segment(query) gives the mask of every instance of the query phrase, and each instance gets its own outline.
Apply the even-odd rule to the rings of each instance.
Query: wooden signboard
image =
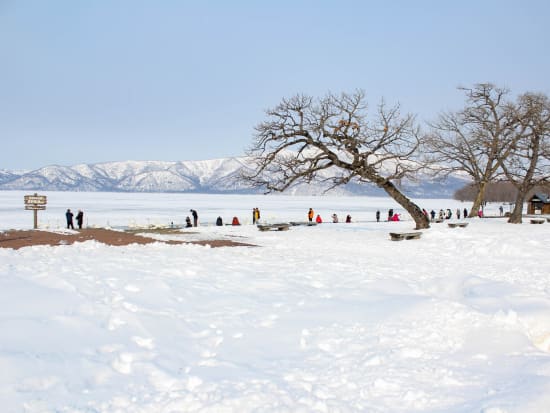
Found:
[[[47,197],[45,196],[35,194],[33,195],[28,195],[24,196],[24,201],[26,205],[29,204],[45,205],[47,202]]]
[[[46,206],[44,205],[25,205],[25,210],[45,210],[46,208]]]
[[[46,196],[39,195],[36,193],[33,195],[24,195],[25,210],[34,210],[34,229],[38,229],[38,224],[37,211],[46,209],[47,200]]]

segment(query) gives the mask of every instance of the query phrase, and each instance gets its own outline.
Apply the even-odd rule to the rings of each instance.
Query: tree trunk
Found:
[[[469,214],[470,219],[471,218],[476,217],[481,206],[485,195],[486,183],[487,182],[480,182],[478,185],[478,191],[475,199]]]
[[[414,220],[416,224],[415,230],[430,228],[429,219],[425,216],[420,208],[397,189],[393,183],[389,181],[385,181],[377,185],[386,191],[390,197],[391,197],[409,213]]]
[[[518,224],[522,224],[522,217],[524,200],[525,200],[526,191],[522,189],[518,189],[515,201],[514,209],[513,209],[509,218],[508,223]]]

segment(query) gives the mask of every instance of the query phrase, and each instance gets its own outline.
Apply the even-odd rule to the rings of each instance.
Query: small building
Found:
[[[531,198],[528,202],[528,214],[550,214],[550,196],[546,194],[536,193]]]

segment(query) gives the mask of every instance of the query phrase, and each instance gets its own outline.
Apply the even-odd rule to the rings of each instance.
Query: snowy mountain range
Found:
[[[238,179],[240,171],[250,162],[245,156],[199,161],[122,161],[91,164],[79,164],[71,167],[52,165],[30,171],[16,171],[0,170],[0,190],[18,190],[116,192],[182,192],[205,193],[261,193],[261,190],[251,188]],[[466,179],[452,178],[443,183],[423,178],[420,182],[403,183],[402,190],[409,196],[428,198],[449,198],[459,188],[465,185]],[[350,183],[345,186],[334,189],[327,193],[346,195],[384,195],[385,193],[375,186],[356,183]],[[301,184],[291,188],[286,192],[296,195],[321,195],[327,188],[321,184]]]

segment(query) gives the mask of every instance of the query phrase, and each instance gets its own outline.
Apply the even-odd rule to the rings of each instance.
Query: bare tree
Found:
[[[498,177],[500,172],[499,159],[504,159],[510,152],[511,142],[508,113],[509,109],[508,103],[504,100],[508,93],[506,89],[499,88],[489,83],[477,84],[472,88],[459,88],[465,92],[467,98],[465,107],[460,111],[441,114],[436,122],[430,124],[431,132],[426,139],[427,164],[433,165],[434,174],[445,177],[453,173],[464,172],[470,176],[477,190],[469,216],[476,216],[483,202],[487,185]]]
[[[401,116],[398,106],[388,108],[383,102],[379,105],[373,118],[368,118],[369,113],[363,90],[351,94],[329,95],[320,99],[299,95],[284,100],[276,107],[267,111],[267,119],[256,127],[256,135],[248,154],[254,159],[254,167],[242,177],[248,182],[271,191],[282,191],[299,182],[328,181],[332,188],[354,180],[373,183],[384,190],[412,216],[418,229],[429,228],[429,222],[420,208],[399,190],[393,182],[414,175],[419,165],[412,161],[419,147],[419,130],[412,115]]]
[[[550,181],[550,102],[547,96],[542,94],[526,93],[519,97],[516,104],[510,114],[510,123],[514,123],[514,129],[515,134],[511,153],[507,156],[500,158],[499,161],[508,181],[512,183],[517,191],[514,208],[508,222],[513,223],[522,223],[522,217],[523,205],[528,194],[532,189]]]

